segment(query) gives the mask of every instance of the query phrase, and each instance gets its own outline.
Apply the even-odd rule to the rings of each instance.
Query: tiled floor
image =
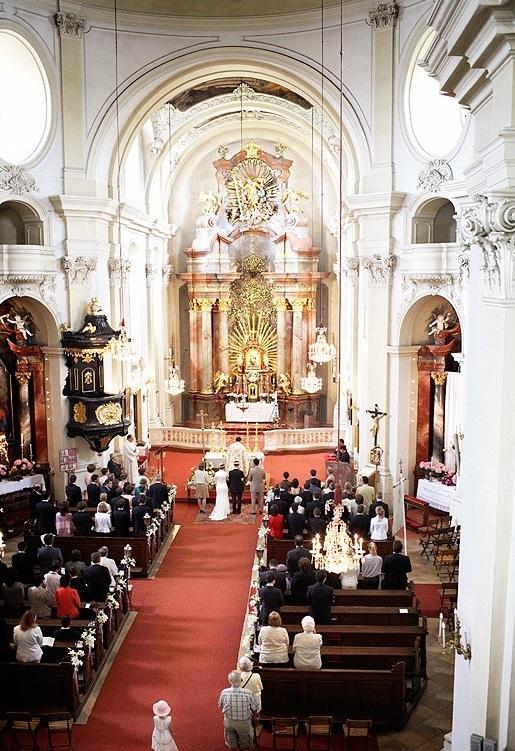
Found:
[[[452,723],[452,707],[454,664],[454,655],[443,654],[437,639],[438,619],[428,619],[427,668],[429,677],[428,684],[417,706],[403,730],[399,732],[385,734],[380,737],[380,751],[442,751],[444,735],[450,731]],[[410,535],[408,542],[408,549],[413,569],[412,578],[415,583],[438,583],[433,565],[420,555],[416,537]]]

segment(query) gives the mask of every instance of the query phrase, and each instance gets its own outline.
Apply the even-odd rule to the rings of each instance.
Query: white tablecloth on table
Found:
[[[428,502],[430,506],[439,510],[446,512],[450,511],[451,502],[456,498],[456,490],[455,486],[450,486],[444,485],[438,482],[432,482],[422,478],[418,483],[417,494],[417,498]]]
[[[249,403],[248,409],[242,410],[235,404],[231,402],[227,403],[225,407],[225,417],[227,422],[256,423],[262,423],[273,422],[277,409],[275,402],[258,401],[260,402]]]
[[[43,475],[39,474],[24,476],[21,480],[13,481],[0,481],[0,496],[19,491],[23,489],[30,488],[39,483],[45,490],[45,483]]]

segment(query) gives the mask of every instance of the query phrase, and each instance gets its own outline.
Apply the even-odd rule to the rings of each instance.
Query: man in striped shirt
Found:
[[[241,688],[241,675],[239,671],[235,670],[229,673],[228,678],[231,687],[222,690],[219,699],[219,706],[224,716],[224,736],[226,744],[231,751],[248,751],[254,747],[253,737],[252,720],[256,719],[258,714],[258,705],[256,697],[247,689]]]

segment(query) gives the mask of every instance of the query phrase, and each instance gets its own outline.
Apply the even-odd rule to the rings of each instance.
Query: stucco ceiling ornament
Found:
[[[85,29],[85,19],[73,13],[67,13],[59,12],[54,15],[55,22],[61,36],[81,37]]]
[[[470,248],[475,245],[480,249],[482,259],[481,268],[483,279],[484,300],[515,302],[515,199],[505,199],[498,201],[489,201],[485,195],[474,196],[474,204],[463,210],[458,222],[459,235],[464,248]]]
[[[96,268],[97,262],[95,258],[90,258],[79,256],[74,258],[61,258],[61,265],[65,275],[67,287],[76,286],[83,286],[89,284],[89,278],[92,271]]]
[[[384,256],[377,254],[369,256],[365,256],[361,258],[361,266],[368,271],[370,286],[387,286],[391,285],[393,279],[393,275],[397,262],[397,257],[392,255]]]
[[[16,195],[21,195],[39,191],[36,185],[35,179],[18,165],[6,164],[0,165],[0,190],[8,191]]]
[[[368,18],[365,22],[376,30],[395,25],[398,15],[399,9],[397,4],[394,0],[393,2],[380,3],[377,8],[368,12]]]
[[[419,174],[417,184],[417,189],[422,189],[431,192],[439,192],[443,183],[452,180],[453,176],[451,166],[443,159],[433,159],[428,164]]]

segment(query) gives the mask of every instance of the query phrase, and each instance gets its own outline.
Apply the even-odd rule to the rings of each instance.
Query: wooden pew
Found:
[[[414,598],[414,593],[410,590],[372,590],[334,589],[335,605],[358,606],[386,606],[404,608],[408,608],[413,606]]]
[[[276,540],[278,539],[268,537],[267,542],[267,560],[276,559],[278,563],[286,563],[286,557],[288,552],[295,547],[294,541],[289,539]],[[384,558],[387,555],[393,553],[393,537],[385,541],[377,541],[376,544],[378,551],[378,555]],[[311,549],[311,537],[305,537],[304,545],[307,549]],[[364,539],[363,546],[365,551],[369,541]]]
[[[79,705],[79,696],[77,679],[72,663],[53,664],[49,663],[29,664],[10,662],[1,664],[2,678],[2,698],[1,703],[4,711],[27,711],[34,715],[44,714],[50,712],[67,711],[76,716]]]
[[[259,672],[263,683],[261,720],[278,716],[295,716],[302,719],[310,715],[332,715],[336,722],[344,722],[349,717],[360,719],[372,718],[374,725],[398,728],[402,727],[407,718],[407,707],[405,695],[405,682],[404,665],[401,661],[390,670],[376,670],[324,669],[317,671],[306,671],[287,668],[256,667],[253,672]]]
[[[419,625],[420,615],[419,608],[401,608],[408,611],[403,613],[399,607],[351,606],[338,605],[332,607],[331,613],[333,622],[344,625],[361,624],[384,626],[414,626]],[[286,605],[281,608],[281,617],[284,624],[299,624],[303,616],[308,614],[308,605]]]

